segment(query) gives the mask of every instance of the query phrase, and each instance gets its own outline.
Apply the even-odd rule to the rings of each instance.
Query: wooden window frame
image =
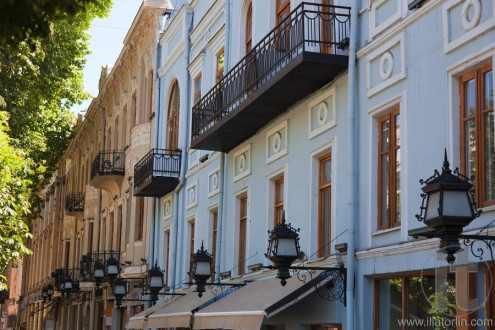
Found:
[[[395,120],[396,116],[400,115],[400,108],[396,107],[390,112],[379,118],[378,123],[378,193],[377,197],[378,203],[378,211],[377,226],[378,230],[382,230],[401,226],[400,216],[398,221],[394,218],[397,210],[397,198],[396,194],[391,192],[397,184],[396,167],[396,153],[400,152],[400,144],[396,145],[397,138],[396,133],[396,127]],[[387,216],[388,220],[386,224],[382,225],[381,221],[384,210],[382,208],[383,197],[385,194],[384,188],[382,185],[382,167],[383,169],[382,156],[388,153],[388,177],[387,184],[389,189],[388,198],[388,203],[389,207]],[[389,129],[389,141],[387,151],[381,151],[382,141],[382,124],[388,120],[390,124]],[[399,132],[399,139],[400,137],[400,130]]]
[[[247,194],[243,194],[243,195],[239,197],[239,242],[238,265],[238,275],[243,275],[245,272],[246,247],[247,237],[247,208],[248,198]]]
[[[194,248],[195,240],[194,236],[195,234],[195,219],[191,219],[189,222],[190,230],[190,262],[192,257],[192,256],[195,252]],[[191,283],[193,282],[193,278],[190,274],[189,276],[189,282]]]
[[[331,152],[319,157],[319,174],[318,197],[318,248],[317,253],[318,257],[330,255],[330,244],[327,246],[324,245],[325,239],[325,234],[328,238],[328,243],[330,243],[331,237],[331,179],[327,182],[323,182],[324,177],[323,172],[324,168],[324,164],[327,160],[331,162]],[[328,204],[329,208],[328,231],[327,233],[324,232],[325,223],[326,219],[324,219],[324,194],[327,190],[329,193],[329,197]]]
[[[168,266],[170,254],[170,229],[166,229],[168,230],[165,230],[166,242],[166,250],[165,248],[166,256],[166,262],[167,264],[165,265],[166,269],[165,274],[165,287],[169,287],[168,284]]]
[[[214,209],[211,213],[212,215],[212,246],[211,250],[212,256],[212,263],[214,269],[216,265],[216,243],[218,231],[218,209]],[[214,282],[215,278],[215,274],[213,271],[212,274],[211,281]]]
[[[221,67],[219,67],[219,60],[222,55],[224,56],[224,61],[225,59],[224,49],[223,47],[217,52],[216,57],[216,70],[215,83],[217,83],[223,78],[224,70],[224,65],[223,63]]]
[[[283,219],[278,219],[278,211],[282,209],[282,214],[284,211],[284,196],[285,186],[283,186],[282,192],[282,196],[279,196],[279,185],[284,185],[284,175],[282,175],[274,180],[274,212],[273,223],[274,227]],[[279,202],[279,197],[281,197],[281,199]]]
[[[491,200],[487,200],[486,193],[486,181],[480,178],[486,178],[485,167],[479,165],[486,164],[485,149],[485,137],[486,137],[484,116],[488,113],[493,112],[493,108],[486,108],[484,96],[484,90],[486,82],[484,80],[484,74],[493,70],[491,61],[480,66],[469,72],[463,75],[459,79],[459,93],[460,97],[459,104],[460,149],[460,164],[461,172],[468,176],[472,174],[467,173],[466,158],[466,149],[465,140],[466,136],[464,127],[464,123],[469,120],[474,119],[475,125],[474,129],[475,133],[475,161],[474,170],[477,174],[475,177],[475,199],[479,207],[495,205],[495,199]],[[465,95],[464,90],[464,84],[473,78],[475,81],[475,114],[467,117],[464,114]]]
[[[169,149],[173,150],[178,148],[179,125],[180,111],[180,92],[177,79],[175,80],[172,86],[170,93],[168,105],[167,123],[168,133],[168,139],[167,144]]]
[[[194,95],[193,104],[196,105],[201,99],[201,83],[202,73],[199,73],[194,79]],[[199,89],[198,86],[198,80],[199,82]]]
[[[282,20],[282,17],[284,13],[290,13],[290,0],[276,0],[276,22],[277,26]]]
[[[252,2],[250,2],[246,14],[245,36],[245,54],[248,54],[252,49]]]

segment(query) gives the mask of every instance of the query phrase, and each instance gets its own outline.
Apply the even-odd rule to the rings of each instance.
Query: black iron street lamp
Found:
[[[494,240],[495,237],[474,235],[466,235],[462,234],[464,228],[471,223],[471,221],[480,216],[481,211],[476,208],[476,204],[472,190],[473,186],[468,178],[459,173],[458,169],[452,172],[445,150],[442,174],[435,170],[434,175],[426,180],[419,180],[423,184],[421,197],[423,197],[420,214],[415,215],[418,221],[422,221],[427,225],[430,230],[425,231],[424,228],[409,231],[409,235],[415,237],[421,236],[430,237],[439,237],[441,242],[440,246],[447,255],[446,260],[450,263],[455,262],[455,253],[461,249],[459,239],[472,240]]]
[[[101,262],[97,261],[96,261],[94,265],[94,272],[93,276],[97,284],[100,284],[103,280],[105,275],[104,272],[104,266]]]
[[[149,268],[148,274],[146,280],[148,289],[150,290],[151,296],[150,298],[153,304],[154,305],[158,299],[158,293],[164,286],[164,272],[157,265],[155,261],[155,265],[150,270]]]
[[[282,219],[282,220],[273,230],[269,231],[269,237],[267,253],[265,253],[265,257],[269,259],[273,262],[274,266],[278,271],[277,278],[280,278],[282,286],[286,286],[286,280],[291,277],[290,274],[289,269],[294,261],[303,255],[300,250],[299,239],[299,233],[300,229],[294,229],[291,225],[286,223],[285,216],[285,212]]]
[[[119,277],[113,281],[112,288],[113,294],[115,298],[116,302],[116,305],[119,306],[122,304],[122,299],[126,296],[127,292],[127,283],[123,278]]]
[[[205,292],[205,285],[207,280],[211,277],[213,272],[212,269],[212,255],[206,250],[204,248],[203,241],[201,247],[196,253],[191,256],[190,267],[190,271],[187,273],[194,278],[196,285],[196,291],[198,292],[198,296],[202,298],[202,293]]]

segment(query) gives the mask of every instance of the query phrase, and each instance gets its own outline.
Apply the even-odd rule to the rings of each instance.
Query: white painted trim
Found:
[[[405,32],[403,32],[392,38],[369,54],[366,58],[367,86],[367,96],[368,98],[379,92],[389,86],[405,78],[406,77],[405,60],[404,40]],[[400,50],[400,71],[396,73],[389,78],[379,83],[375,86],[371,88],[371,62],[391,48],[397,44],[399,44]]]
[[[174,49],[168,56],[168,57],[165,61],[164,65],[158,69],[158,77],[161,78],[167,74],[171,69],[179,60],[185,51],[185,41],[183,41],[177,45]]]
[[[266,164],[268,164],[280,158],[288,153],[288,119],[285,119],[285,120],[266,132]],[[269,152],[271,147],[269,141],[270,137],[277,132],[285,128],[285,132],[283,138],[284,140],[285,138],[285,147],[278,152],[274,154],[271,156],[269,156]]]
[[[312,139],[324,132],[328,130],[336,125],[336,113],[337,115],[336,106],[336,87],[332,87],[319,96],[314,99],[308,103],[308,135],[309,139]],[[313,130],[312,129],[312,113],[311,108],[330,97],[332,97],[331,109],[329,109],[329,112],[332,112],[333,119],[322,125]]]
[[[387,30],[375,40],[370,40],[368,44],[361,48],[357,53],[357,58],[360,59],[379,47],[388,40],[401,33],[410,26],[415,23],[435,9],[438,6],[442,4],[445,0],[429,0],[426,4],[422,6],[420,10],[416,10],[413,14],[404,19],[400,22],[394,26]]]
[[[456,39],[451,41],[449,39],[450,26],[449,21],[449,10],[453,7],[459,4],[463,0],[450,0],[446,2],[442,5],[443,19],[444,41],[444,49],[445,55],[457,48],[481,35],[485,32],[495,27],[495,4],[492,4],[492,17],[486,21],[474,27]],[[459,24],[461,24],[461,17],[459,17]]]
[[[403,0],[378,0],[373,2],[369,16],[369,24],[370,38],[375,36],[386,29],[393,24],[402,18],[402,4]],[[375,21],[376,14],[376,10],[387,1],[395,1],[397,4],[397,11],[386,20],[382,23],[376,27],[376,19]]]
[[[207,166],[220,157],[220,153],[214,152],[210,153],[212,156],[208,158],[208,160],[201,164],[198,165],[198,160],[196,160],[195,165],[197,165],[199,166],[197,166],[191,170],[185,175],[186,179],[190,178],[191,177],[197,173],[202,169]],[[190,150],[199,151],[201,150],[197,149],[199,150],[191,149]]]

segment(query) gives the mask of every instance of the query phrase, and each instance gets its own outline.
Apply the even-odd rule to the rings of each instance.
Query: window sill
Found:
[[[401,227],[399,226],[391,228],[382,230],[380,230],[376,231],[371,234],[373,236],[378,236],[384,234],[390,233],[391,232],[400,231]]]
[[[481,207],[480,210],[482,210],[483,213],[488,212],[495,211],[495,205],[487,205],[489,206]]]

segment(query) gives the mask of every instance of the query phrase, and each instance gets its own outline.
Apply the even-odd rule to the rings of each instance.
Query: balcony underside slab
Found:
[[[136,187],[134,191],[134,196],[159,197],[161,197],[175,189],[179,183],[179,179],[176,177],[154,176],[150,176],[139,185],[139,187]]]

